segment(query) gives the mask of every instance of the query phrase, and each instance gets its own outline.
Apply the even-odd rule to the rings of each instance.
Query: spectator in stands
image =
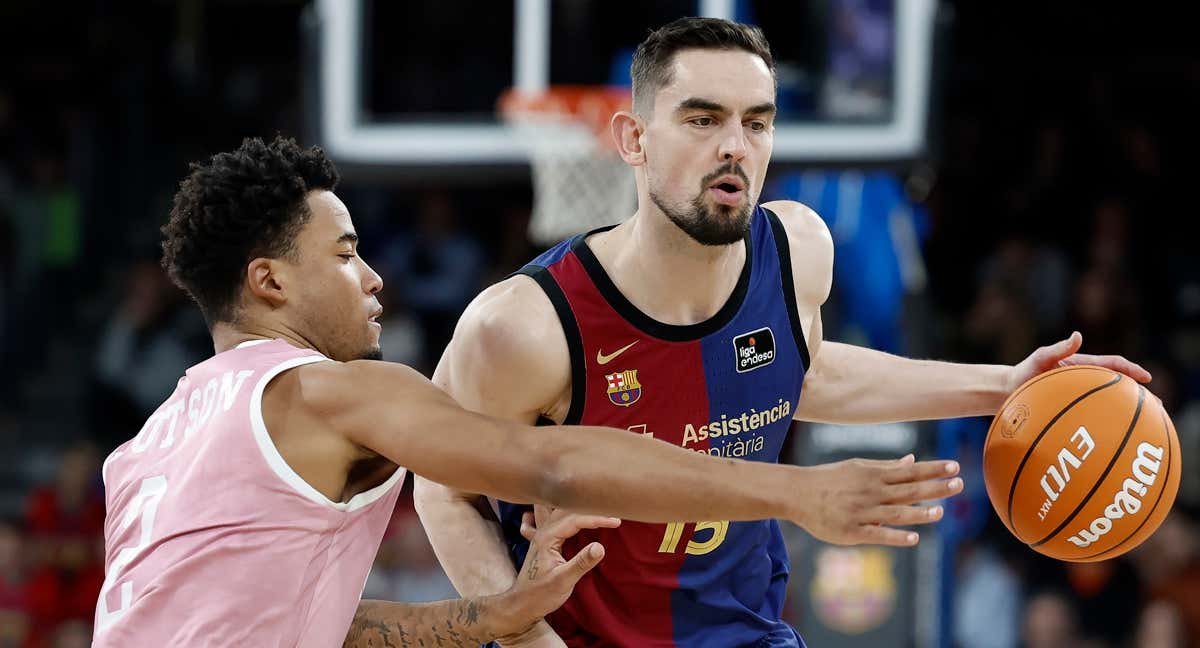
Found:
[[[1180,612],[1176,606],[1169,602],[1160,600],[1149,603],[1141,612],[1135,636],[1134,645],[1138,648],[1187,648],[1188,640]]]
[[[1130,554],[1139,573],[1143,588],[1149,600],[1163,602],[1174,607],[1189,639],[1196,645],[1200,645],[1200,535],[1197,522],[1191,510],[1177,506],[1155,533]],[[1143,620],[1153,625],[1162,625],[1163,619]]]
[[[384,312],[381,318],[380,346],[384,361],[399,363],[420,368],[425,360],[423,331],[419,323],[402,301],[396,288],[386,285],[377,295]]]
[[[103,578],[103,531],[105,508],[100,479],[100,459],[91,443],[81,442],[69,448],[63,455],[54,482],[37,488],[30,496],[25,523],[34,547],[34,573],[43,587],[54,590],[54,608],[51,619],[55,622],[73,618],[91,618]]]
[[[396,290],[421,324],[424,334],[425,352],[421,369],[431,370],[450,338],[461,311],[478,291],[485,271],[485,258],[481,244],[461,228],[455,207],[448,195],[442,192],[431,191],[421,196],[415,220],[415,229],[396,238],[388,247],[379,261],[381,273],[385,278],[385,287]]]
[[[129,269],[124,296],[100,334],[95,360],[96,392],[93,396],[93,421],[103,450],[112,448],[136,434],[141,424],[172,392],[177,381],[187,369],[212,354],[206,326],[197,309],[188,302],[182,292],[170,283],[155,256],[147,255]]]
[[[1024,350],[1036,346],[1037,334],[1035,320],[1028,302],[1022,294],[998,280],[982,286],[974,303],[964,319],[963,332],[966,347],[964,359],[977,362],[1012,363],[1020,361],[1028,353]]]
[[[958,579],[953,610],[954,620],[954,642],[962,648],[1015,648],[1020,637],[1021,585],[1018,577],[1000,554],[985,542],[967,542],[958,551]]]
[[[1115,647],[1123,645],[1131,636],[1137,622],[1138,610],[1143,603],[1136,571],[1125,557],[1111,560],[1089,563],[1068,563],[1064,565],[1067,584],[1079,614],[1079,626],[1081,634],[1087,639]]]
[[[1091,268],[1112,275],[1127,274],[1132,272],[1130,254],[1132,245],[1129,220],[1130,216],[1128,207],[1122,199],[1109,196],[1098,201],[1092,216],[1091,233],[1086,249],[1087,261]]]
[[[30,631],[30,591],[24,553],[25,543],[21,529],[15,522],[0,519],[0,648],[19,648],[24,646]]]
[[[56,332],[74,322],[69,318],[43,316],[52,311],[53,303],[72,303],[75,297],[75,288],[79,283],[72,275],[76,272],[82,252],[83,216],[79,192],[67,181],[64,155],[50,146],[44,145],[28,160],[29,183],[17,195],[12,210],[22,254],[17,257],[19,289],[27,299],[23,300],[29,313],[27,333],[37,332],[43,339],[47,332]],[[55,286],[56,300],[52,303],[40,294],[46,286]]]
[[[1123,276],[1097,268],[1088,271],[1078,279],[1075,288],[1074,301],[1071,314],[1071,328],[1080,331],[1092,349],[1096,349],[1101,353],[1116,353],[1140,358],[1140,319],[1138,313],[1138,299],[1136,287]]]
[[[1014,298],[1026,304],[1039,339],[1053,338],[1060,332],[1067,313],[1070,297],[1070,273],[1068,260],[1061,250],[1053,246],[1037,242],[1029,236],[1012,234],[1001,241],[994,252],[982,263],[980,273],[980,293],[990,290],[992,286],[999,286]]]
[[[498,282],[519,269],[531,259],[535,257],[537,251],[529,241],[530,209],[526,206],[509,205],[501,211],[500,230],[497,243],[491,251],[496,256],[483,283],[490,285]]]
[[[50,648],[90,648],[92,628],[90,620],[80,619],[73,619],[59,625],[54,635]]]
[[[1077,648],[1081,643],[1079,632],[1078,612],[1068,596],[1061,592],[1046,590],[1034,594],[1028,601],[1025,607],[1021,633],[1025,648]]]

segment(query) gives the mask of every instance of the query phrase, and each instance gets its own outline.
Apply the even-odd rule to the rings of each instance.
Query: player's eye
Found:
[[[701,117],[697,117],[690,120],[691,124],[701,127],[707,127],[716,124],[716,120],[709,116],[703,116]]]
[[[767,126],[765,122],[757,120],[751,121],[748,125],[752,131],[760,132],[765,130]]]

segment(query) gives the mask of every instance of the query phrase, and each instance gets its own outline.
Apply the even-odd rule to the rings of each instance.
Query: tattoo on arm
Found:
[[[380,601],[361,601],[344,643],[343,648],[434,648],[475,648],[494,639],[485,627],[487,607],[482,599],[459,599],[430,603],[414,604]]]
[[[538,561],[539,557],[537,548],[531,543],[529,551],[530,552],[526,559],[529,564],[528,580],[532,581],[536,579],[539,569]]]

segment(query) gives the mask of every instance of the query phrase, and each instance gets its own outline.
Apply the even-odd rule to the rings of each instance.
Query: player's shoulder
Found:
[[[454,335],[455,340],[468,342],[473,346],[481,346],[493,353],[524,356],[544,346],[548,338],[563,337],[554,307],[546,293],[534,280],[525,275],[514,275],[483,290],[467,307],[461,317]]]
[[[524,417],[530,413],[544,413],[553,409],[570,382],[571,365],[567,339],[554,307],[546,293],[531,277],[516,275],[484,289],[464,311],[434,376],[434,382],[448,391],[466,407],[506,418]]]
[[[790,259],[797,293],[805,302],[824,303],[831,289],[834,249],[832,237],[826,224],[817,212],[802,203],[782,200],[765,203],[761,206],[777,214],[787,234]]]
[[[778,217],[789,236],[789,241],[796,240],[811,240],[812,244],[832,246],[832,237],[825,222],[816,211],[802,203],[788,200],[779,200],[761,204],[764,208],[774,212]]]
[[[289,464],[307,466],[309,471],[299,473],[311,484],[315,478],[322,483],[335,483],[340,477],[330,473],[360,459],[383,455],[381,448],[387,447],[384,436],[407,434],[420,427],[421,417],[432,411],[446,412],[439,405],[445,394],[414,368],[398,363],[366,359],[342,362],[332,360],[301,365],[282,373],[267,386],[262,402],[262,416],[273,440]]]
[[[448,369],[470,366],[476,381],[493,379],[511,381],[515,378],[528,389],[535,389],[544,383],[545,389],[551,392],[559,382],[569,376],[569,352],[566,337],[553,304],[542,288],[529,276],[515,275],[487,288],[474,299],[461,316],[446,354],[450,361]]]
[[[392,388],[400,387],[403,392],[405,386],[420,387],[429,381],[417,371],[403,364],[369,360],[359,360],[344,362],[329,360],[304,364],[284,372],[274,379],[267,387],[265,397],[273,397],[281,407],[323,418],[335,414],[339,411],[356,407],[368,387],[387,382]],[[396,397],[403,397],[404,393],[396,393]]]

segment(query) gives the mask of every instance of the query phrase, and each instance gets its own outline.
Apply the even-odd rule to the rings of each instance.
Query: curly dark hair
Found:
[[[293,256],[296,235],[312,216],[304,200],[311,190],[335,190],[340,178],[337,168],[319,147],[301,148],[294,139],[278,136],[268,144],[258,138],[246,138],[238,149],[214,155],[206,161],[191,164],[189,174],[175,195],[168,222],[162,228],[162,264],[173,282],[195,299],[210,327],[217,322],[236,322],[238,299],[246,265],[257,257],[280,258]]]
[[[653,107],[653,98],[658,89],[672,82],[671,66],[676,53],[685,49],[707,49],[742,50],[760,56],[774,75],[775,66],[768,42],[759,27],[718,18],[700,17],[684,17],[671,22],[651,32],[635,51],[631,68],[633,102],[636,110],[643,114]]]

